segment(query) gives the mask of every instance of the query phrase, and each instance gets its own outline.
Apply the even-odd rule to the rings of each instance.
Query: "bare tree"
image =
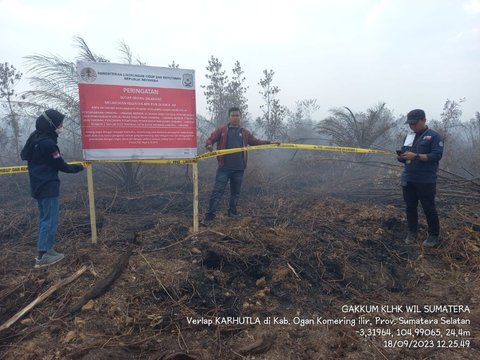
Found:
[[[462,114],[461,105],[467,99],[462,98],[457,102],[453,100],[447,99],[444,105],[443,110],[440,116],[441,120],[441,128],[439,129],[445,141],[449,137],[452,130],[456,127],[461,126],[461,118]]]
[[[119,41],[119,45],[118,49],[120,53],[120,61],[123,63],[130,64],[130,65],[134,64],[139,65],[146,65],[146,62],[144,62],[138,58],[134,57],[133,53],[131,50],[130,46],[123,40]],[[107,61],[108,63],[108,60],[104,60]],[[172,63],[175,64],[175,62]],[[178,67],[178,65],[175,66]]]
[[[442,168],[445,170],[457,172],[464,168],[468,167],[465,163],[468,159],[463,158],[462,154],[467,150],[465,142],[465,138],[462,139],[465,123],[462,123],[461,118],[462,115],[461,104],[466,100],[463,98],[458,101],[454,101],[447,99],[444,104],[442,113],[440,115],[440,120],[431,120],[428,125],[439,132],[443,139],[445,146],[442,161]]]
[[[207,101],[208,111],[210,114],[210,122],[213,127],[217,127],[224,122],[228,109],[229,104],[227,102],[227,91],[228,77],[225,70],[222,70],[222,64],[217,57],[211,56],[211,57],[206,68],[207,72],[206,77],[210,83],[205,86],[201,86],[205,89],[204,94]]]
[[[312,139],[312,135],[314,124],[312,117],[314,113],[320,109],[316,99],[304,99],[296,102],[296,106],[294,111],[287,110],[287,124],[286,124],[288,140],[294,142],[305,139]]]
[[[8,138],[7,134],[4,128],[0,127],[0,146],[1,154],[6,154],[9,141]],[[0,156],[0,164],[5,165],[6,163],[6,161],[4,159],[5,155],[1,155],[3,156]]]
[[[268,140],[281,139],[286,139],[286,127],[284,120],[287,114],[287,108],[281,105],[277,95],[280,91],[279,87],[273,84],[274,70],[264,70],[263,73],[264,77],[258,83],[262,89],[260,92],[264,101],[264,104],[260,106],[263,113],[262,116],[258,117],[256,120],[257,125],[263,130]]]
[[[20,117],[16,108],[18,104],[15,99],[17,95],[15,92],[15,86],[22,77],[22,73],[18,72],[16,68],[12,65],[8,65],[8,61],[4,63],[0,63],[0,99],[6,99],[2,106],[7,112],[6,119],[8,125],[11,129],[13,137],[13,143],[17,160],[20,160],[20,124],[19,119]],[[6,136],[5,132],[2,132],[4,136]]]
[[[244,84],[245,80],[244,73],[239,62],[235,61],[235,65],[232,71],[232,79],[230,79],[225,70],[222,70],[222,64],[217,57],[212,56],[208,62],[206,78],[210,81],[208,85],[202,86],[207,102],[210,118],[206,127],[215,128],[226,122],[227,120],[228,109],[235,106],[239,107],[244,119],[248,119],[248,108],[246,96],[246,92],[247,88]],[[205,127],[205,126],[201,124],[199,125]]]
[[[244,76],[244,72],[241,67],[240,62],[237,60],[233,69],[232,70],[232,79],[228,82],[227,87],[227,102],[230,104],[229,107],[235,106],[240,108],[242,118],[246,120],[249,116],[248,111],[248,106],[246,96],[246,92],[249,87],[244,85],[246,79]]]
[[[478,178],[480,175],[480,112],[476,112],[475,117],[471,119],[467,126],[468,134],[470,138],[472,151],[471,152],[472,156],[469,158],[471,162],[470,168],[474,174],[474,176]]]
[[[470,140],[473,149],[477,151],[477,153],[480,153],[480,112],[476,112],[475,117],[470,120],[466,127],[467,129],[468,137]]]
[[[468,121],[462,122],[459,118],[461,112],[459,109],[446,121],[437,121],[435,124],[444,138],[445,144],[445,148],[442,161],[442,168],[459,174],[466,174],[474,178],[480,176],[480,114],[478,111],[473,118]]]

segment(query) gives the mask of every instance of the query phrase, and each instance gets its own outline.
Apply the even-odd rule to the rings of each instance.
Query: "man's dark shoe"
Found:
[[[423,246],[428,247],[434,247],[438,246],[440,242],[439,239],[439,235],[433,235],[429,234],[427,238],[423,243]]]
[[[409,231],[404,241],[405,244],[414,244],[416,242],[417,238],[417,234],[415,232],[411,232]]]
[[[215,217],[210,215],[206,215],[204,219],[200,222],[200,226],[201,225],[205,227],[208,227],[212,221],[213,221]]]
[[[241,215],[236,212],[235,213],[230,211],[228,211],[227,216],[230,218],[239,218],[240,216]]]

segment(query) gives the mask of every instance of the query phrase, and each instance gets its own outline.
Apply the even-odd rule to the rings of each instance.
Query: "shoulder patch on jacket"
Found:
[[[51,153],[51,154],[54,159],[57,159],[61,157],[60,152],[57,150],[55,150],[55,151]]]

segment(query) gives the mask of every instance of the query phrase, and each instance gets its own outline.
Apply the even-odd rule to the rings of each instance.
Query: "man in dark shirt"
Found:
[[[406,244],[416,243],[418,226],[418,214],[417,209],[419,200],[422,205],[426,218],[428,226],[428,237],[423,243],[424,246],[433,247],[437,246],[439,242],[440,227],[438,214],[435,205],[435,201],[437,174],[440,160],[443,154],[443,142],[441,136],[436,132],[426,126],[426,119],[425,112],[419,108],[408,112],[406,121],[413,133],[405,138],[405,142],[401,149],[401,153],[398,157],[399,161],[405,164],[404,170],[401,176],[401,182],[404,200],[406,204],[406,211],[408,227],[408,232],[405,241]]]
[[[244,172],[247,162],[247,152],[239,152],[231,154],[218,156],[218,167],[214,187],[209,200],[209,206],[205,217],[201,224],[207,227],[215,217],[216,210],[225,190],[227,184],[230,180],[230,197],[229,206],[227,214],[230,217],[238,216],[237,207]],[[241,113],[239,107],[233,107],[228,110],[229,123],[216,129],[206,141],[206,148],[209,152],[213,150],[213,144],[217,143],[217,150],[244,147],[251,145],[260,145],[269,144],[272,142],[257,139],[246,129],[240,126]]]

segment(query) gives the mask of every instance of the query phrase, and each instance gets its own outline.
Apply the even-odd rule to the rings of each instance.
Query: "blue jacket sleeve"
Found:
[[[76,164],[70,165],[65,162],[61,155],[59,148],[56,144],[49,144],[46,149],[46,154],[48,157],[48,162],[51,166],[60,171],[67,173],[76,173],[81,171],[84,169],[82,165],[74,165]]]
[[[439,162],[443,155],[443,141],[440,135],[436,134],[432,136],[432,140],[431,151],[427,154],[428,160],[428,161],[433,162]]]

